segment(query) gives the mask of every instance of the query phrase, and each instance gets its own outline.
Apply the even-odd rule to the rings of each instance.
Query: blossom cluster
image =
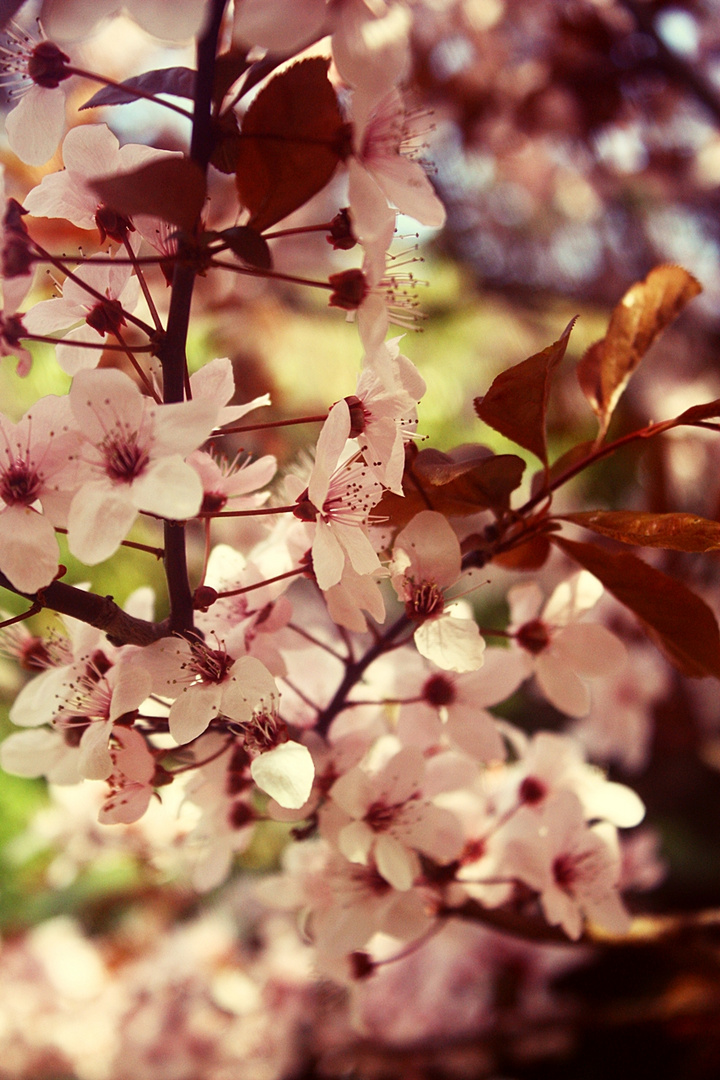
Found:
[[[267,394],[247,401],[229,358],[217,357],[189,376],[178,309],[182,283],[223,267],[222,252],[236,252],[238,273],[293,281],[262,262],[276,222],[298,208],[272,188],[260,200],[238,164],[239,203],[225,222],[204,189],[194,225],[176,220],[161,192],[134,207],[113,204],[114,182],[170,176],[190,159],[173,151],[120,143],[104,123],[72,127],[61,143],[63,170],[51,171],[4,214],[2,352],[17,356],[19,377],[30,370],[29,342],[56,340],[57,363],[73,381],[67,396],[43,396],[16,423],[0,415],[0,573],[5,587],[61,614],[51,634],[7,625],[4,646],[32,676],[11,705],[13,732],[0,747],[2,768],[19,776],[45,776],[53,784],[102,783],[101,823],[132,825],[174,784],[195,811],[193,881],[200,890],[218,886],[266,819],[293,823],[280,889],[286,906],[305,910],[319,970],[339,980],[357,979],[382,962],[378,942],[422,943],[440,919],[503,911],[548,923],[577,941],[589,925],[622,936],[631,922],[621,896],[622,854],[618,829],[637,826],[645,812],[639,798],[589,763],[574,735],[537,731],[530,737],[506,716],[513,696],[528,679],[556,711],[579,725],[628,664],[627,649],[602,617],[589,619],[605,590],[596,576],[560,567],[546,604],[541,583],[523,580],[506,589],[510,620],[481,631],[470,602],[493,568],[474,556],[473,536],[492,536],[488,504],[461,518],[427,503],[398,522],[387,508],[393,498],[410,504],[407,478],[425,383],[388,326],[409,318],[390,250],[399,212],[429,227],[441,227],[445,212],[422,166],[409,150],[415,116],[406,101],[412,4],[350,0],[334,4],[244,0],[226,30],[261,89],[243,114],[241,92],[214,115],[263,148],[273,140],[252,133],[275,80],[304,78],[344,103],[337,164],[348,200],[324,230],[335,248],[361,251],[361,265],[327,275],[330,302],[357,322],[362,356],[356,383],[322,417],[311,461],[272,485],[278,468],[272,455],[229,462],[219,450],[248,415],[271,404]],[[90,568],[137,544],[131,532],[139,517],[162,526],[170,617],[156,622],[147,588],[102,620],[80,586],[65,593],[57,533],[78,562]],[[39,118],[64,121],[64,86],[79,76],[62,37],[26,47],[26,74],[33,86],[7,122],[11,146],[31,164],[45,164],[62,135]],[[24,217],[60,219],[95,233],[97,252],[86,258],[53,257],[35,241]],[[249,543],[214,543],[213,529],[221,517],[274,522]],[[177,540],[205,534],[203,577],[192,592]],[[62,278],[57,295],[35,302],[34,269],[47,261]],[[79,4],[47,4],[49,28],[71,32]],[[223,4],[185,4],[200,31]],[[322,48],[322,64],[313,53],[274,73],[276,54],[291,56],[310,46]],[[153,296],[162,269],[173,285],[167,315]],[[156,33],[159,4],[131,8]],[[40,57],[56,66],[38,75]]]

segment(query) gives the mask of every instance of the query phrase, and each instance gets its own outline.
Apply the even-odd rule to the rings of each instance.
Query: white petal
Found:
[[[419,653],[445,670],[460,672],[475,670],[482,667],[485,643],[474,620],[456,618],[446,612],[438,618],[428,620],[415,630],[414,640]]]
[[[28,507],[20,506],[7,506],[0,514],[0,569],[19,591],[33,593],[52,582],[58,570],[58,546],[53,527],[45,517]]]
[[[193,517],[200,510],[203,494],[202,485],[197,472],[178,455],[160,458],[149,465],[145,472],[131,483],[132,500],[138,508],[172,520],[182,520]]]
[[[17,106],[6,117],[6,129],[11,148],[24,163],[35,166],[42,166],[52,157],[59,144],[65,125],[65,94],[63,88],[46,89],[34,84],[23,96]]]
[[[314,776],[314,763],[307,747],[293,741],[289,741],[276,747],[254,759],[251,765],[251,774],[258,787],[277,801],[280,806],[290,809],[298,809],[306,802],[311,792]]]
[[[76,494],[71,505],[68,517],[68,540],[70,552],[87,565],[97,565],[115,552],[131,527],[137,515],[136,507],[128,497],[129,491],[127,486],[113,488],[104,481],[86,483]]]

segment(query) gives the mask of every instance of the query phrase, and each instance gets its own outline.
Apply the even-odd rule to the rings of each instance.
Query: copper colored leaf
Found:
[[[692,407],[685,411],[677,417],[677,423],[691,425],[703,420],[716,418],[720,417],[720,398],[715,400]]]
[[[272,257],[267,241],[253,229],[246,226],[235,226],[216,234],[225,241],[231,251],[240,259],[248,265],[262,269],[270,269],[272,265]]]
[[[534,536],[524,543],[505,551],[499,553],[493,557],[492,562],[509,570],[522,570],[527,571],[539,569],[546,561],[550,551],[550,542],[546,534],[541,533]]]
[[[574,324],[574,318],[567,326],[558,340],[541,352],[534,355],[497,376],[484,397],[475,399],[475,410],[480,419],[505,436],[534,454],[547,466],[546,417],[551,378],[554,370],[564,357],[570,332]]]
[[[404,498],[387,491],[375,511],[378,517],[387,520],[392,528],[401,528],[422,510],[432,509],[453,516],[469,516],[483,509],[504,510],[509,504],[510,495],[520,484],[525,465],[521,458],[514,455],[493,455],[487,448],[480,446],[465,446],[456,448],[448,454],[432,449],[418,451],[413,445],[410,449],[403,482]]]
[[[573,522],[595,532],[628,544],[691,552],[702,552],[720,549],[720,523],[687,513],[654,513],[627,511],[588,511],[563,515],[562,520]]]
[[[540,470],[532,477],[531,488],[531,493],[533,497],[537,496],[540,492],[546,490],[547,486],[553,483],[567,473],[574,475],[573,470],[589,458],[594,448],[594,442],[584,442],[572,447],[553,462],[549,469]]]
[[[520,485],[525,466],[521,458],[511,454],[495,455],[482,446],[464,446],[456,448],[448,454],[432,449],[420,451],[412,467],[412,475],[415,481],[420,483],[432,508],[454,515],[475,513],[480,509],[506,509],[509,505],[510,494]]]
[[[147,94],[163,94],[192,99],[194,97],[196,72],[190,68],[178,66],[168,68],[152,70],[126,80],[118,86],[105,86],[80,106],[80,110],[96,107],[130,103]]]
[[[132,217],[137,214],[155,215],[184,231],[190,231],[196,223],[204,204],[205,194],[205,181],[201,169],[189,159],[177,156],[152,161],[131,172],[88,181],[89,185],[108,206],[123,216]]]
[[[250,212],[249,225],[257,231],[262,232],[304,204],[327,184],[344,153],[345,126],[339,108],[335,92],[327,76],[329,61],[321,57],[313,57],[295,63],[270,80],[250,105],[243,119],[236,168],[236,180],[240,201]]]
[[[228,51],[217,56],[215,68],[213,91],[213,104],[218,111],[225,96],[234,84],[244,73],[250,65],[247,59],[247,50],[233,47]]]
[[[635,614],[651,637],[680,672],[693,677],[720,676],[720,634],[715,616],[707,604],[684,585],[627,552],[614,553],[592,544],[570,541],[562,537],[552,536],[552,542],[601,581],[606,590]]]
[[[645,280],[632,286],[613,311],[607,333],[603,339],[590,347],[578,364],[577,372],[580,385],[598,418],[601,438],[605,435],[614,409],[632,374],[653,342],[701,290],[701,286],[689,272],[678,266],[660,266],[651,271]]]

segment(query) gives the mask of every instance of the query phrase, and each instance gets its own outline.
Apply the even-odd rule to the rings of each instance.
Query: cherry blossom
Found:
[[[269,393],[263,394],[241,405],[229,405],[236,391],[233,366],[228,356],[211,360],[196,371],[190,378],[191,395],[193,399],[204,398],[222,406],[218,418],[218,426],[222,427],[235,422],[260,407],[269,406],[271,402]]]
[[[104,824],[121,822],[127,824],[137,821],[146,811],[153,792],[152,782],[155,775],[155,760],[143,735],[135,729],[116,725],[113,731],[113,743],[109,752],[112,763],[112,771],[107,780],[110,790],[99,813],[99,821]]]
[[[290,620],[293,606],[282,594],[288,583],[288,579],[265,585],[262,568],[226,543],[214,546],[208,561],[204,583],[212,592],[221,593],[228,592],[235,595],[219,596],[207,611],[199,610],[196,616],[196,626],[207,638],[211,635],[223,640],[228,651],[234,657],[247,654],[257,656],[274,676],[284,675],[286,670],[282,655],[275,642],[276,635]],[[246,588],[250,591],[235,591]]]
[[[405,748],[397,751],[378,771],[371,773],[360,767],[353,768],[334,783],[328,794],[343,815],[325,821],[323,832],[329,827],[336,833],[339,850],[352,862],[367,865],[373,860],[380,875],[399,891],[409,890],[420,872],[419,852],[445,864],[458,855],[463,843],[459,823],[453,814],[437,806],[423,796],[424,758],[417,748]]]
[[[197,473],[181,456],[202,443],[214,426],[218,408],[206,399],[168,405],[158,405],[143,396],[128,376],[116,370],[80,371],[75,377],[70,393],[70,402],[83,438],[80,460],[80,485],[71,505],[68,518],[69,549],[90,566],[100,562],[116,550],[140,511],[146,510],[160,516],[181,520],[196,515],[202,503],[202,486]]]
[[[547,801],[539,822],[533,825],[528,817],[526,835],[508,843],[505,854],[506,872],[513,873],[538,892],[544,915],[551,925],[560,925],[574,941],[581,936],[584,919],[609,932],[616,934],[627,933],[631,921],[618,893],[620,870],[620,855],[614,828],[606,823],[588,827],[579,801],[571,792],[560,792]]]
[[[432,511],[421,511],[398,535],[395,542],[391,567],[393,585],[399,597],[405,604],[407,615],[419,624],[414,635],[416,647],[420,653],[444,669],[459,672],[474,670],[482,665],[485,646],[477,625],[465,608],[445,603],[445,590],[458,583],[462,575],[460,546],[455,533],[442,515]]]
[[[82,229],[99,229],[102,242],[107,236],[116,241],[121,240],[133,227],[130,222],[107,209],[90,186],[93,179],[104,178],[128,172],[150,162],[177,155],[173,152],[160,150],[138,144],[127,144],[121,147],[117,138],[104,123],[72,128],[65,137],[62,147],[64,170],[45,175],[40,184],[29,192],[24,201],[27,211],[37,217],[65,218]],[[154,236],[155,219],[148,219],[143,234],[151,243]]]
[[[75,628],[72,661],[49,668],[26,686],[13,703],[10,718],[15,725],[36,728],[48,723],[61,734],[67,745],[78,749],[77,761],[63,760],[58,747],[48,762],[51,768],[76,768],[80,775],[89,779],[106,779],[114,767],[108,748],[116,721],[135,712],[150,692],[150,681],[147,673],[132,663],[132,651],[120,654],[92,627]],[[12,749],[17,765],[27,772],[28,764],[23,764],[18,755],[19,748],[29,755],[36,749],[31,739],[18,744]]]
[[[92,257],[77,270],[72,278],[66,278],[62,288],[62,296],[38,303],[23,317],[29,336],[38,335],[44,336],[64,331],[82,319],[82,325],[65,333],[63,342],[56,346],[57,362],[68,375],[75,375],[81,370],[96,367],[102,354],[99,341],[111,334],[117,335],[126,324],[125,314],[134,312],[140,293],[138,280],[127,263],[116,265],[95,262]],[[101,295],[101,299],[89,292],[85,284]],[[89,349],[85,345],[96,346]]]
[[[318,439],[315,464],[305,493],[297,498],[296,516],[315,525],[312,549],[313,568],[320,588],[327,589],[340,582],[346,558],[358,574],[370,574],[380,568],[380,562],[367,534],[367,525],[370,512],[382,494],[382,488],[366,464],[353,455],[344,461],[342,457],[351,429],[350,411],[345,400],[337,403],[331,410]]]
[[[415,328],[419,305],[415,295],[416,283],[412,273],[399,268],[405,264],[405,259],[387,255],[394,233],[396,216],[394,211],[387,209],[376,237],[363,241],[364,253],[362,268],[357,268],[329,275],[328,280],[332,288],[329,305],[347,311],[347,321],[357,320],[359,334],[366,353],[372,354],[383,344],[390,323],[405,328]]]
[[[357,439],[366,462],[383,485],[398,494],[402,495],[402,479],[405,461],[405,443],[414,436],[417,423],[417,403],[425,392],[425,383],[411,362],[401,355],[395,341],[380,346],[383,355],[374,364],[368,363],[358,377],[356,395],[346,398],[351,416],[351,436]]]
[[[400,211],[427,226],[438,228],[444,224],[445,212],[420,163],[410,156],[412,144],[416,139],[414,118],[406,113],[403,98],[398,89],[393,88],[378,101],[374,94],[356,92],[352,98],[353,136],[354,154],[348,161],[350,209],[356,234],[363,242],[378,238],[378,225],[383,219],[386,200]]]
[[[21,98],[6,118],[6,128],[11,148],[27,165],[43,166],[55,152],[65,128],[65,90],[62,84],[73,74],[69,56],[51,41],[43,39],[37,41],[28,35],[21,36],[12,30],[8,38],[9,44],[3,48],[5,70],[18,74],[21,84]]]
[[[230,462],[211,453],[195,450],[186,460],[195,470],[200,478],[203,488],[202,513],[217,513],[222,511],[232,499],[231,509],[248,509],[263,505],[269,497],[269,491],[258,492],[258,488],[265,487],[272,479],[277,469],[276,459],[271,454],[252,461]]]
[[[574,717],[584,716],[590,708],[590,692],[584,680],[608,676],[618,671],[626,662],[627,654],[622,642],[603,625],[578,622],[582,615],[598,601],[603,593],[602,584],[587,571],[582,571],[557,587],[540,614],[542,595],[538,586],[532,583],[513,586],[508,594],[511,616],[510,632],[516,645],[520,647],[527,674],[534,673],[542,692],[555,707]]]
[[[51,396],[39,400],[16,425],[0,414],[0,569],[19,590],[32,593],[52,582],[58,570],[58,548],[54,529],[65,525],[72,491],[68,456],[77,449],[79,439],[67,398]]]
[[[416,745],[423,749],[438,747],[444,743],[457,747],[476,760],[489,762],[504,760],[506,753],[500,730],[488,707],[503,701],[517,688],[518,681],[503,663],[502,649],[485,649],[482,669],[462,674],[431,670],[426,663],[410,665],[396,685],[398,695],[412,694],[420,681],[420,700],[401,707],[398,723],[398,736],[405,745]]]
[[[214,719],[221,716],[240,725],[251,721],[254,708],[264,699],[270,701],[278,695],[274,680],[259,660],[246,656],[236,660],[221,647],[214,649],[200,641],[190,641],[178,638],[165,638],[144,649],[137,660],[150,673],[155,694],[172,699],[169,715],[169,730],[176,742],[183,745],[203,734]]]

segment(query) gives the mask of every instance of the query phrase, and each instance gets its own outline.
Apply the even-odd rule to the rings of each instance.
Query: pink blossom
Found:
[[[503,701],[516,689],[518,681],[502,662],[502,649],[486,649],[483,655],[483,668],[463,674],[431,670],[425,663],[421,670],[404,673],[403,681],[396,688],[401,696],[417,693],[418,677],[423,680],[418,688],[422,701],[402,706],[398,723],[398,736],[405,745],[415,745],[425,750],[447,744],[458,748],[478,761],[501,761],[506,757],[505,745],[495,718],[487,708]]]
[[[616,934],[626,934],[631,920],[619,896],[620,857],[615,830],[607,823],[587,827],[579,800],[570,792],[558,792],[548,801],[538,822],[534,824],[529,817],[522,822],[526,827],[524,835],[509,842],[505,852],[505,869],[538,892],[545,917],[551,925],[560,925],[573,940],[580,938],[585,918],[603,930]]]
[[[416,647],[421,654],[444,669],[459,672],[474,670],[482,666],[485,645],[475,621],[456,605],[446,606],[445,591],[460,581],[462,571],[460,545],[455,533],[443,515],[432,511],[422,511],[399,533],[395,541],[391,566],[392,582],[399,598],[404,602],[408,616],[419,623],[414,635]]]
[[[37,303],[23,318],[29,335],[49,335],[61,332],[83,320],[83,324],[65,333],[63,342],[56,346],[56,356],[61,368],[71,376],[82,370],[96,367],[102,355],[101,340],[110,335],[117,335],[126,324],[125,313],[134,313],[139,297],[139,285],[130,265],[123,263],[116,265],[94,262],[92,257],[75,271],[74,277],[65,279],[62,289],[62,296]],[[104,298],[100,299],[85,288],[85,283]]]
[[[349,199],[355,234],[364,242],[376,238],[387,201],[405,214],[428,226],[438,228],[444,224],[445,212],[420,163],[412,158],[412,146],[417,137],[414,118],[406,112],[402,95],[394,86],[379,101],[373,93],[354,93],[352,99],[354,156],[348,161],[349,179]]]
[[[213,428],[218,408],[206,399],[161,406],[143,396],[129,377],[116,369],[80,371],[74,378],[69,398],[83,439],[80,463],[80,486],[69,509],[68,530],[70,551],[90,566],[109,558],[126,535],[140,510],[179,521],[195,515],[201,509],[202,485],[196,471],[181,457],[202,443]]]
[[[29,192],[24,201],[27,211],[37,217],[65,218],[80,228],[87,229],[99,228],[102,240],[107,235],[116,240],[132,229],[132,224],[108,212],[90,186],[91,181],[131,171],[151,161],[177,155],[173,152],[160,150],[137,144],[127,144],[121,147],[116,137],[105,124],[73,127],[64,139],[62,148],[64,169],[44,176],[40,184]],[[146,238],[151,242],[154,235],[154,220],[147,219]]]
[[[623,643],[603,625],[578,622],[582,615],[598,601],[604,591],[600,582],[587,571],[582,571],[557,587],[540,614],[542,595],[537,585],[532,583],[515,586],[508,593],[511,616],[510,632],[516,645],[522,649],[521,657],[528,674],[534,673],[542,692],[556,708],[574,717],[584,716],[590,708],[590,692],[584,680],[612,675],[626,663],[627,655]]]
[[[376,352],[376,362],[366,364],[358,378],[356,395],[346,398],[351,411],[351,435],[357,439],[366,462],[383,485],[398,494],[403,494],[402,483],[405,461],[405,443],[414,436],[417,423],[417,404],[425,391],[425,384],[412,363],[400,354],[396,342],[386,342]]]
[[[273,677],[259,660],[246,656],[236,660],[221,647],[214,649],[202,642],[175,638],[165,638],[144,649],[137,660],[151,675],[154,692],[173,701],[169,715],[169,730],[176,742],[183,745],[203,734],[214,719],[221,716],[239,724],[249,723],[254,709],[263,701],[270,703],[278,696]]]
[[[351,862],[368,865],[372,859],[382,877],[400,891],[409,890],[420,872],[419,851],[442,864],[450,862],[458,855],[463,843],[459,822],[452,813],[435,805],[422,794],[425,765],[422,753],[415,748],[404,748],[395,753],[377,772],[371,773],[360,767],[355,767],[336,781],[330,791],[330,798],[343,815],[333,821],[333,831],[337,831],[337,846]]]
[[[110,789],[97,818],[101,824],[123,823],[128,824],[138,820],[146,811],[153,793],[152,781],[155,775],[155,759],[144,737],[138,730],[119,725],[114,728],[110,755],[113,770],[107,780]]]
[[[368,467],[356,455],[343,460],[343,455],[351,428],[348,404],[343,399],[332,408],[318,439],[315,462],[306,493],[298,497],[295,513],[301,520],[314,522],[315,530],[312,548],[313,569],[320,589],[327,589],[340,582],[346,558],[358,574],[371,574],[381,566],[367,533],[369,513],[382,496],[382,488]]]
[[[64,489],[71,484],[67,459],[77,448],[79,439],[75,430],[68,399],[51,396],[40,399],[16,425],[0,415],[0,569],[19,590],[32,593],[49,584],[56,575],[58,566],[58,548],[54,529],[65,525],[71,492]]]
[[[214,359],[201,367],[190,378],[191,396],[193,400],[200,398],[211,400],[222,407],[218,417],[218,426],[222,427],[235,422],[257,408],[271,405],[270,394],[261,395],[241,405],[233,405],[229,404],[236,392],[236,388],[232,362],[226,357]]]
[[[11,149],[28,165],[43,166],[54,153],[65,129],[65,91],[62,85],[73,73],[69,57],[51,41],[33,39],[28,36],[21,37],[11,30],[8,34],[10,44],[3,48],[5,69],[18,75],[22,89],[20,100],[6,117],[6,128]]]

